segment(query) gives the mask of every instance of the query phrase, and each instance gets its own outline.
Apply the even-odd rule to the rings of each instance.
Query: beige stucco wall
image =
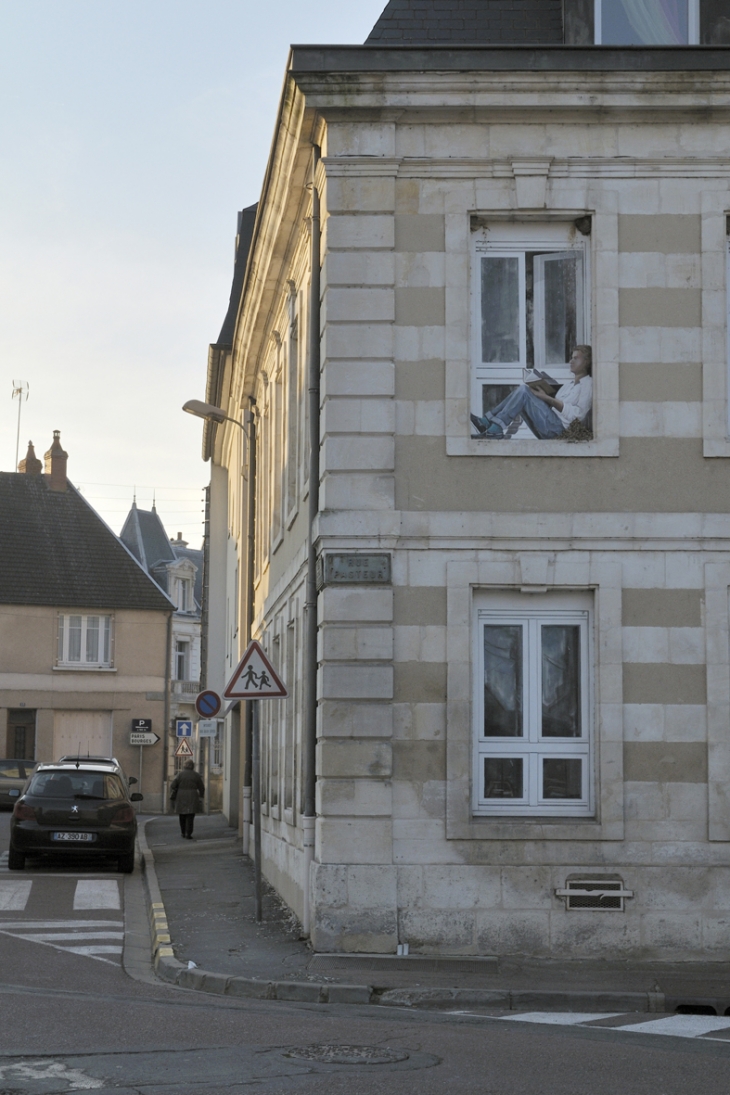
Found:
[[[56,711],[101,711],[112,719],[112,750],[128,774],[139,777],[139,748],[128,744],[132,718],[152,718],[154,732],[162,739],[156,746],[146,747],[143,757],[143,789],[145,810],[160,810],[162,802],[165,673],[167,617],[163,612],[114,611],[114,671],[55,669],[58,610],[52,607],[0,605],[0,706],[6,713],[0,725],[0,755],[5,755],[7,709],[23,707],[36,710],[36,760],[47,761],[54,760],[53,718]]]

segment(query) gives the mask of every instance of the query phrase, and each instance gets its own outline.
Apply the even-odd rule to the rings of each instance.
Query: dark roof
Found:
[[[368,37],[367,43],[452,42],[507,44],[557,44],[563,42],[563,0],[390,0]]]
[[[161,520],[155,508],[150,511],[139,510],[134,502],[120,534],[120,538],[145,569],[149,572],[156,563],[174,561],[175,555]]]
[[[0,603],[47,605],[85,609],[132,609],[168,612],[174,607],[112,531],[70,482],[65,492],[51,491],[47,485],[47,477],[0,472]]]
[[[194,579],[194,598],[199,606],[202,600],[203,551],[182,546],[175,541],[170,540],[155,507],[150,511],[139,510],[134,502],[126,519],[119,537],[148,572],[155,574],[155,579],[164,590],[167,586],[167,565],[178,559],[188,559],[198,568]]]
[[[234,264],[234,273],[228,308],[218,339],[217,344],[231,347],[244,279],[248,256],[252,239],[258,203],[241,210],[238,215],[238,226]]]

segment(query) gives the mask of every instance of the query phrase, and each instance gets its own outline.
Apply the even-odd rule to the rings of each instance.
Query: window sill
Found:
[[[470,823],[462,824],[451,822],[447,827],[447,840],[509,840],[530,841],[573,840],[580,841],[623,840],[623,819],[601,823],[596,817],[578,817],[574,816],[518,818],[473,815]]]
[[[619,457],[619,437],[598,439],[583,442],[528,440],[498,440],[483,438],[449,436],[446,440],[446,451],[448,456],[521,457],[564,457],[575,458],[598,457]]]
[[[117,673],[117,668],[109,666],[97,666],[93,665],[89,666],[73,664],[74,665],[67,665],[57,665],[52,667],[52,672],[71,672],[94,673]]]

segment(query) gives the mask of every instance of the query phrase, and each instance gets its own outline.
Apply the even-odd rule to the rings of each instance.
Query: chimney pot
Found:
[[[27,454],[25,458],[18,463],[18,472],[35,476],[40,475],[43,468],[43,464],[36,456],[32,441],[29,441]]]
[[[55,491],[63,492],[67,491],[67,476],[66,472],[68,455],[63,449],[60,442],[60,431],[54,429],[52,447],[44,454],[45,464],[45,473],[48,477],[48,488]]]

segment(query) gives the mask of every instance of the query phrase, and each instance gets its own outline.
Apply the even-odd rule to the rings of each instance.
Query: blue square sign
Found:
[[[176,735],[181,738],[186,737],[191,737],[193,725],[192,720],[176,719]]]

